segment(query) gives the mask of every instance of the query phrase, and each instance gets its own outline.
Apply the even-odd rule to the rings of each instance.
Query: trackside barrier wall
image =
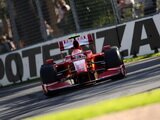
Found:
[[[93,34],[95,39],[96,51],[97,52],[101,52],[104,45],[109,44],[113,46],[119,46],[121,51],[125,57],[132,57],[134,54],[141,55],[152,53],[154,53],[155,49],[156,49],[160,50],[160,14],[157,14],[151,17],[148,17],[118,25],[99,29],[88,31],[81,33],[78,34],[82,35],[89,34]],[[60,53],[60,49],[58,48],[58,44],[57,42],[61,40],[67,39],[70,35],[59,38],[49,41],[48,41],[41,43],[35,45],[6,54],[0,56],[0,86],[4,86],[23,81],[29,80],[34,78],[38,78],[40,75],[39,73],[40,67],[43,63],[43,61],[49,58],[53,58],[56,62],[58,62],[62,61]],[[66,55],[68,54],[68,50],[62,54]]]

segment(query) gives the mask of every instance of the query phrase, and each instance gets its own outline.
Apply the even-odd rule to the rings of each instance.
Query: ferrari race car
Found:
[[[126,75],[126,70],[121,56],[118,48],[116,47],[112,47],[109,45],[107,45],[103,47],[103,51],[100,53],[96,53],[94,54],[91,50],[87,50],[74,55],[68,55],[63,58],[63,62],[57,63],[55,63],[53,59],[49,59],[45,61],[45,63],[41,66],[40,73],[41,78],[42,82],[42,87],[45,95],[48,96],[54,91],[61,89],[79,85],[86,85],[90,83],[95,83],[103,79],[121,79],[125,77]],[[83,46],[92,45],[94,42],[93,38],[91,34],[87,34],[89,35],[79,36],[74,36],[69,38],[69,39],[58,42],[61,53],[62,52],[66,50],[72,50],[73,46],[73,41],[76,40],[78,41],[79,45],[83,47]]]

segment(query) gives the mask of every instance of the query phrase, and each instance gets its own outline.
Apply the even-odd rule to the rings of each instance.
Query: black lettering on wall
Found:
[[[55,60],[53,61],[56,61],[62,59],[62,57],[63,55],[63,57],[67,55],[67,53],[63,53],[62,56],[60,55],[62,54],[56,54],[56,53],[52,56],[50,55],[50,51],[55,49],[59,48],[57,41],[56,43],[54,43],[47,45],[42,46],[43,55],[43,59],[44,63],[47,59],[51,59],[51,58]]]
[[[5,73],[4,69],[4,65],[2,60],[0,58],[0,80],[4,77],[4,73]]]
[[[36,61],[36,55],[41,53],[41,47],[35,47],[37,48],[33,48],[28,50],[22,51],[22,56],[24,57],[28,57],[29,63],[29,67],[30,71],[29,69],[30,73],[30,77],[32,77],[37,76],[37,72]]]
[[[124,31],[126,27],[126,25],[121,26],[117,27],[117,30],[115,27],[117,34],[117,38],[119,42],[119,46],[117,47],[121,47],[122,40],[123,34],[124,36]],[[121,55],[124,57],[129,55],[128,49],[124,49],[126,50],[121,51]]]
[[[123,57],[125,57],[129,55],[129,53],[128,49],[124,49],[126,50],[123,50],[120,52]]]
[[[153,19],[149,19],[141,21],[135,23],[135,25],[133,37],[131,51],[131,53],[129,54],[134,55],[138,53],[139,53],[139,51],[140,47],[144,45],[149,44],[151,48],[151,50],[154,50],[156,48],[160,48],[160,37],[158,31],[154,22]],[[147,36],[147,38],[142,40],[141,38],[142,34],[142,30],[143,26],[144,26]]]
[[[126,27],[126,25],[121,25],[123,26],[119,26],[115,28],[114,29],[112,34],[114,34],[112,35],[117,37],[113,39],[116,39],[118,41],[119,45],[115,45],[119,47],[121,46],[122,38],[124,34],[124,31]],[[111,34],[110,32],[109,34]],[[111,37],[112,37],[112,36],[111,35]]]
[[[97,38],[102,38],[103,37],[104,38],[104,42],[103,46],[108,45],[108,44],[112,46],[116,46],[120,47],[120,42],[121,44],[122,38],[124,33],[125,25],[121,26],[119,26],[119,27],[106,30],[102,31],[96,33]]]
[[[50,55],[50,51],[58,48],[58,43],[56,43],[58,42],[47,45],[42,46],[43,57],[43,61],[47,61],[45,60],[50,59],[54,57]]]
[[[23,72],[23,65],[21,57],[19,53],[15,53],[13,54],[9,54],[6,58],[5,62],[6,74],[7,77],[9,82],[15,82],[21,80],[22,80]],[[16,74],[13,73],[12,62],[15,62],[16,66],[17,72]]]
[[[65,51],[64,54],[63,52],[61,56],[61,54],[56,54],[53,56],[54,60],[60,60],[65,58],[66,55],[67,57],[67,53]]]

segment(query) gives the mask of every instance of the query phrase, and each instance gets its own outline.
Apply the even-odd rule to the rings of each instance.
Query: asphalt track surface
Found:
[[[25,118],[52,112],[56,112],[65,110],[95,103],[104,100],[108,100],[114,98],[116,98],[122,96],[131,95],[146,91],[153,89],[159,88],[160,86],[160,58],[155,58],[148,60],[144,61],[126,65],[127,71],[127,77],[124,79],[116,81],[104,81],[93,86],[90,86],[86,88],[78,89],[73,89],[65,91],[63,94],[57,95],[53,97],[49,98],[48,98],[42,94],[40,83],[39,82],[20,86],[3,88],[0,88],[0,120],[19,120]]]

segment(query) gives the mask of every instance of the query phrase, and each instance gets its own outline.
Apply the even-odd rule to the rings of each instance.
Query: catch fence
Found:
[[[37,43],[46,41],[55,38],[74,33],[105,27],[125,22],[131,20],[136,19],[155,14],[159,12],[160,4],[160,0],[6,0],[8,14],[6,15],[10,22],[11,26],[12,36],[17,48],[17,49],[36,44]],[[4,21],[5,19],[0,18]]]

